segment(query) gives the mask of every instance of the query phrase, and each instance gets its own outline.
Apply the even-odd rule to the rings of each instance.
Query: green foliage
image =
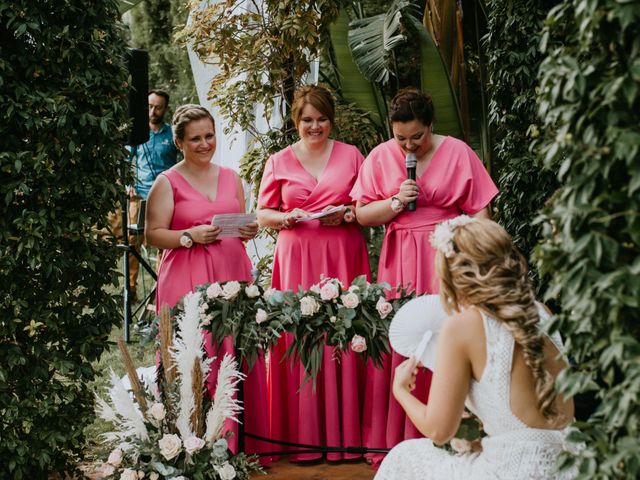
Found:
[[[528,147],[532,140],[541,136],[537,117],[536,88],[538,83],[537,72],[543,56],[539,50],[543,21],[548,11],[542,2],[533,4],[525,0],[487,0],[488,32],[483,39],[489,66],[489,119],[495,131],[494,144],[496,171],[500,193],[496,201],[497,220],[507,229],[524,255],[528,257],[540,237],[540,227],[533,225],[533,220],[557,186],[553,163],[545,168],[536,156],[535,148]]]
[[[102,353],[108,333],[118,318],[116,305],[104,287],[118,282],[113,267],[117,250],[92,233],[115,205],[120,190],[117,186],[118,168],[126,153],[122,144],[125,119],[127,74],[124,64],[125,46],[117,20],[118,4],[114,1],[89,3],[77,0],[42,2],[16,0],[0,2],[0,159],[0,272],[0,465],[0,478],[45,478],[48,468],[62,470],[81,447],[83,426],[92,419],[93,399],[86,383],[95,375],[90,363]]]
[[[640,396],[640,40],[640,3],[630,1],[574,0],[565,2],[551,12],[547,20],[542,44],[547,57],[541,66],[540,109],[545,135],[539,151],[546,164],[560,163],[559,178],[563,184],[543,216],[544,242],[537,250],[541,272],[552,280],[546,297],[558,300],[563,309],[554,322],[555,327],[565,332],[568,352],[576,361],[576,367],[560,379],[561,390],[570,395],[595,390],[599,405],[595,413],[579,426],[582,433],[574,438],[587,444],[576,460],[582,479],[639,478]],[[572,462],[571,458],[564,458],[564,466]]]
[[[131,17],[130,27],[131,33],[130,43],[132,47],[144,49],[149,52],[149,87],[163,89],[169,93],[171,98],[171,110],[184,103],[197,103],[197,94],[186,47],[175,42],[173,36],[176,29],[183,27],[186,22],[188,13],[183,0],[145,0],[130,11]]]

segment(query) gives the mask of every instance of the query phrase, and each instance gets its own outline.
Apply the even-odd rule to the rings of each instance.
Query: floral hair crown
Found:
[[[455,253],[453,244],[454,232],[457,227],[466,225],[472,222],[473,218],[466,215],[461,215],[438,224],[430,238],[431,245],[436,249],[440,251],[448,258],[452,256]]]

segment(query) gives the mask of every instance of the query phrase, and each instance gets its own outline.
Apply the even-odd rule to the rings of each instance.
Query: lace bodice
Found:
[[[485,331],[487,356],[485,369],[480,380],[476,382],[472,380],[470,391],[467,398],[467,407],[482,420],[485,432],[490,435],[496,435],[528,428],[510,409],[510,382],[515,342],[511,333],[500,323],[494,319],[482,313],[483,322]],[[556,333],[549,337],[561,353],[563,350],[560,336]],[[542,325],[548,320],[548,315],[540,305],[538,308]]]

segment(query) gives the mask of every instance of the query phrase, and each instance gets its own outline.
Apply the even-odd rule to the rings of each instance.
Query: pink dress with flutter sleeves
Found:
[[[242,240],[236,237],[227,237],[206,245],[196,243],[190,248],[182,247],[164,250],[158,274],[156,305],[158,311],[164,305],[174,307],[179,300],[198,286],[209,282],[252,281],[252,267]],[[170,230],[186,230],[192,227],[210,223],[213,215],[225,213],[240,213],[242,210],[237,198],[238,176],[233,170],[220,166],[216,197],[213,201],[194,188],[174,167],[162,173],[170,182],[174,201],[174,210]],[[260,356],[244,382],[245,402],[244,418],[246,430],[264,436],[268,435],[268,421],[266,371],[264,357]],[[219,351],[213,346],[211,334],[207,332],[205,336],[205,349],[209,357],[219,357],[212,364],[206,382],[210,397],[214,395],[220,361],[225,353],[234,354],[233,343],[230,337],[225,339]],[[257,453],[271,449],[270,445],[247,437],[245,444],[245,452]],[[229,440],[231,450],[237,451],[237,423],[230,421],[225,424],[227,429],[236,433]],[[243,369],[247,374],[246,364]]]
[[[430,243],[430,236],[436,224],[464,213],[472,215],[485,208],[498,192],[497,188],[480,160],[472,149],[463,142],[453,137],[445,137],[422,174],[417,180],[419,191],[416,211],[403,211],[385,225],[385,233],[378,268],[377,282],[388,282],[392,287],[401,286],[419,295],[438,292],[438,281],[435,270],[435,252]],[[377,369],[371,364],[367,364],[367,383],[363,421],[363,444],[370,448],[391,448],[404,439],[421,437],[391,393],[391,381],[394,368],[405,359],[394,352],[391,357],[386,357],[383,368]],[[366,159],[351,194],[353,200],[365,204],[390,198],[398,193],[400,185],[407,177],[404,152],[395,140],[391,139],[375,148]],[[416,394],[422,401],[427,401],[431,375],[429,371],[418,374]],[[390,299],[398,295],[393,288],[389,293]],[[379,455],[373,455],[374,462],[379,462],[383,458]]]
[[[322,366],[317,378],[315,392],[310,381],[298,392],[305,375],[300,361],[282,361],[285,351],[291,343],[291,336],[286,334],[270,352],[269,373],[271,439],[316,445],[343,446],[361,446],[361,432],[360,414],[363,401],[363,364],[353,352],[345,353],[339,361],[334,359],[333,348],[325,347]],[[336,226],[322,226],[318,219],[298,223],[293,227],[279,232],[274,255],[272,287],[281,290],[307,289],[320,282],[322,276],[339,279],[346,287],[357,276],[370,274],[366,244],[360,227],[356,224],[343,224]],[[271,157],[266,164],[260,188],[259,206],[286,212],[298,208],[311,212],[318,212],[330,205],[352,205],[349,193],[356,180],[363,158],[355,146],[334,141],[332,152],[319,181],[305,169],[296,157],[292,148],[288,147]],[[294,461],[319,458],[322,454],[301,454],[289,457]],[[332,453],[326,457],[331,460],[356,457],[348,454]]]

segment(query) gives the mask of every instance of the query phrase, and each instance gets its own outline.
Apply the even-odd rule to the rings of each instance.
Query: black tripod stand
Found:
[[[131,319],[135,317],[141,309],[145,308],[148,301],[155,293],[155,288],[154,286],[132,314],[131,295],[131,289],[129,281],[130,268],[129,259],[130,254],[134,256],[142,267],[148,272],[155,281],[157,281],[157,276],[154,270],[151,266],[140,254],[135,245],[129,244],[129,234],[138,236],[144,234],[145,213],[146,207],[146,200],[141,201],[138,211],[138,216],[135,224],[129,224],[129,208],[130,198],[125,193],[122,204],[122,220],[123,242],[117,246],[123,251],[123,274],[124,278],[123,299],[124,337],[125,342],[130,342],[130,327]]]

